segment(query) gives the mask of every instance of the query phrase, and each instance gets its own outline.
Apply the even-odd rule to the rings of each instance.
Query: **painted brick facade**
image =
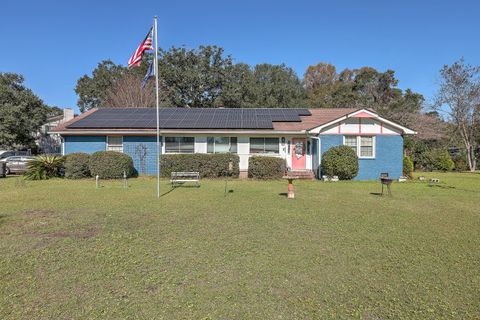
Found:
[[[381,173],[388,172],[389,176],[397,180],[402,175],[403,167],[403,137],[399,135],[378,135],[376,138],[376,155],[374,159],[359,159],[359,172],[355,179],[356,180],[369,180],[378,179]],[[343,144],[343,135],[321,135],[321,152],[322,154],[332,147],[338,146]]]
[[[106,151],[106,136],[64,136],[64,155],[68,154],[80,152],[85,153],[93,153],[99,151]]]
[[[134,162],[134,165],[139,174],[150,175],[156,175],[156,161],[157,157],[156,142],[156,136],[123,136],[123,152],[131,156]]]

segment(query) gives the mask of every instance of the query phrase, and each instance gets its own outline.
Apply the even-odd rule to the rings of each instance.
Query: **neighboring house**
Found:
[[[71,120],[75,117],[73,109],[69,108],[63,109],[63,114],[51,116],[47,117],[47,122],[41,126],[39,130],[35,136],[37,145],[40,151],[44,153],[61,153],[61,138],[59,134],[54,134],[50,133],[52,129],[66,122]]]
[[[200,109],[166,108],[160,110],[161,154],[188,153],[218,153],[231,152],[239,155],[241,177],[247,177],[249,156],[273,156],[285,159],[289,168],[293,171],[321,175],[319,170],[323,153],[333,146],[347,145],[354,149],[359,158],[359,172],[356,179],[360,180],[377,179],[381,173],[388,172],[391,177],[398,178],[402,175],[403,161],[403,136],[416,133],[411,130],[381,117],[373,111],[365,109],[257,109]],[[62,139],[62,154],[78,152],[92,153],[96,151],[111,150],[127,153],[133,158],[135,166],[141,174],[156,174],[156,110],[150,108],[126,109],[128,108],[112,109],[107,108],[91,110],[53,129],[51,133],[60,135]]]

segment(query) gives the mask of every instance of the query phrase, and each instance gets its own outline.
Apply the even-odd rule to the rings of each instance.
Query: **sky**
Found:
[[[480,65],[480,18],[480,1],[419,1],[357,0],[319,1],[250,1],[159,1],[123,1],[82,0],[72,1],[29,0],[25,1],[3,1],[0,10],[0,72],[13,72],[23,74],[27,86],[49,105],[76,108],[77,97],[74,90],[77,80],[85,74],[90,74],[99,62],[107,58],[124,66],[151,26],[154,14],[159,18],[159,45],[164,48],[183,46],[190,48],[211,44],[220,46],[238,62],[244,62],[252,65],[260,63],[285,64],[293,68],[301,78],[307,67],[322,62],[332,63],[339,70],[370,66],[382,71],[389,69],[395,70],[400,89],[409,88],[424,95],[430,101],[437,89],[440,68],[445,64],[451,64],[463,56],[469,64]]]

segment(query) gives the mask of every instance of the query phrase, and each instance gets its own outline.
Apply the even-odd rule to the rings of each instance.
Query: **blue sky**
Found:
[[[341,1],[135,1],[47,1],[31,1],[7,1],[1,4],[0,19],[0,72],[16,72],[25,75],[27,85],[48,104],[63,107],[76,107],[75,85],[78,78],[91,72],[98,62],[106,58],[124,64],[145,35],[155,14],[159,16],[159,40],[162,47],[183,46],[194,48],[202,44],[215,44],[221,46],[239,62],[254,64],[267,62],[275,64],[284,63],[294,68],[301,77],[307,66],[321,62],[331,62],[339,69],[371,66],[381,70],[394,69],[402,89],[409,88],[430,98],[435,92],[439,69],[463,56],[471,64],[480,65],[480,37],[479,1]]]

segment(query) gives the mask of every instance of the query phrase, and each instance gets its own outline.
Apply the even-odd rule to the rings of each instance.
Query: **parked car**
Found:
[[[34,157],[28,156],[11,156],[1,160],[1,162],[5,163],[6,167],[6,174],[18,173],[22,173],[26,171],[28,166],[28,162],[35,158]]]
[[[0,162],[0,177],[6,177],[6,163],[4,162]]]
[[[27,156],[29,153],[26,151],[22,151],[4,150],[0,150],[0,160],[8,157],[15,156]]]

